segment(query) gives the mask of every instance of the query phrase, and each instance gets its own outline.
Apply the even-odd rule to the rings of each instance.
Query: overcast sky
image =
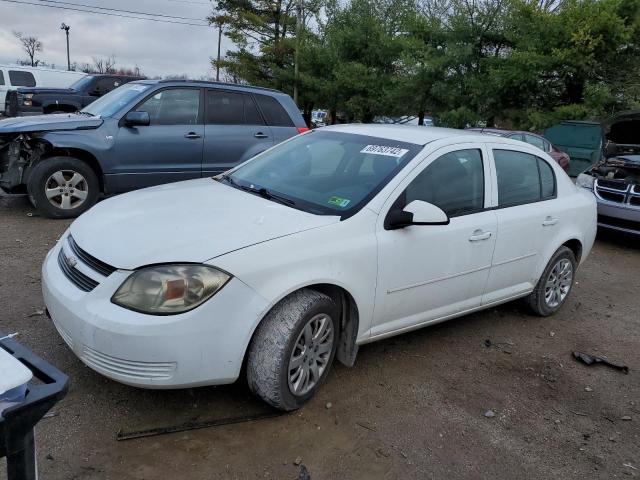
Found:
[[[59,28],[63,21],[70,26],[70,50],[72,63],[92,62],[92,57],[107,57],[115,54],[117,67],[139,67],[146,76],[186,74],[193,78],[214,74],[209,59],[217,55],[217,30],[213,28],[170,24],[49,8],[38,5],[23,5],[0,1],[0,63],[15,63],[17,59],[28,59],[12,31],[19,31],[26,35],[36,36],[43,42],[44,50],[37,57],[60,68],[66,68],[66,47],[64,31]],[[64,6],[72,3],[184,17],[204,19],[212,10],[209,0],[68,0]],[[223,37],[222,52],[232,47],[231,42]],[[42,0],[19,0],[38,4]]]

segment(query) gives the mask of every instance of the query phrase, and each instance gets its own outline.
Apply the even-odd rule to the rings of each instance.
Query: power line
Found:
[[[56,4],[60,4],[78,7],[88,8],[101,10],[110,11],[133,14],[167,18],[174,19],[194,21],[200,21],[204,22],[205,20],[189,17],[185,17],[161,14],[157,14],[138,11],[134,11],[112,8],[81,4],[74,3],[55,0],[38,0],[41,2]]]
[[[160,18],[140,17],[115,13],[81,9],[77,8],[67,7],[42,3],[38,3],[22,0],[0,0],[0,1],[10,3],[25,5],[29,5],[50,8],[96,14],[110,16],[133,19],[152,21],[164,23],[193,26],[209,28],[211,25],[183,22],[178,22]]]
[[[212,5],[208,2],[203,2],[187,0],[166,0],[170,2],[189,4],[196,5]]]

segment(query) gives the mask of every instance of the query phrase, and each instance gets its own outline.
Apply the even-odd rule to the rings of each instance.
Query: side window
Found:
[[[102,95],[103,95],[113,90],[121,85],[121,82],[119,78],[107,77],[109,78],[101,78],[98,80],[94,89]]]
[[[520,140],[521,141],[523,140],[522,135],[523,134],[517,133],[516,134],[512,134],[508,136],[508,138],[516,140]]]
[[[167,89],[159,92],[149,98],[141,105],[135,111],[145,111],[150,114],[150,125],[194,125],[198,123],[200,95],[200,89]]]
[[[294,125],[290,117],[282,106],[275,98],[265,95],[256,94],[255,97],[262,111],[266,118],[268,126],[284,126],[293,127]]]
[[[12,86],[35,87],[36,83],[34,76],[31,72],[9,70],[9,79]]]
[[[252,125],[263,125],[264,123],[253,100],[249,95],[235,92],[231,92],[220,90],[207,90],[206,97],[206,124],[239,125],[247,124]]]
[[[0,85],[5,85],[4,76],[3,72],[4,71],[0,70]]]
[[[547,152],[551,152],[551,145],[548,141],[544,140],[544,151]]]
[[[438,206],[450,216],[458,216],[482,210],[484,206],[484,176],[482,155],[480,149],[468,149],[448,153],[440,157],[427,166],[411,183],[405,191],[405,205],[415,200],[422,200]]]
[[[555,177],[552,169],[545,161],[531,154],[507,150],[493,150],[497,176],[498,190],[498,206],[505,206],[535,202],[555,195]]]
[[[525,134],[525,142],[530,144],[546,152],[545,148],[544,141],[542,138],[532,135]]]
[[[545,161],[539,158],[537,160],[540,174],[541,188],[541,195],[542,199],[546,199],[554,197],[556,193],[555,175],[554,175],[552,167]]]

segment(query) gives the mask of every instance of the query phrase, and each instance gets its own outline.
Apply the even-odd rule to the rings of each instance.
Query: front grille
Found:
[[[615,181],[603,179],[596,179],[594,185],[594,189],[596,196],[603,200],[616,203],[634,206],[640,206],[640,185],[634,185],[621,181]]]
[[[78,270],[70,264],[62,248],[58,256],[58,262],[62,271],[68,279],[80,289],[86,292],[92,291],[99,283]]]
[[[92,256],[85,251],[79,247],[71,235],[68,235],[68,242],[72,252],[84,263],[88,266],[102,275],[107,277],[117,269],[103,262]]]
[[[147,380],[165,380],[171,378],[176,368],[176,362],[145,362],[122,359],[105,354],[84,345],[81,357],[89,366],[99,371],[104,371],[115,375]]]
[[[606,226],[617,227],[635,231],[640,232],[640,221],[636,221],[624,219],[608,216],[602,215],[598,215],[598,224],[602,226]]]

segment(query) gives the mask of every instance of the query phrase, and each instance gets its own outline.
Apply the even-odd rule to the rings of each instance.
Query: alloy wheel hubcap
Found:
[[[332,350],[334,339],[333,321],[328,314],[318,314],[309,320],[297,338],[288,366],[288,383],[290,391],[295,395],[303,395],[307,393],[317,385],[328,365]]]
[[[45,184],[45,194],[50,203],[57,208],[66,210],[79,207],[86,200],[88,193],[88,185],[86,179],[80,173],[70,170],[61,170],[52,174],[47,180]]]
[[[568,294],[571,288],[573,275],[573,268],[571,262],[566,259],[561,259],[555,264],[550,273],[545,286],[545,301],[548,307],[554,308],[560,305],[564,300]]]

